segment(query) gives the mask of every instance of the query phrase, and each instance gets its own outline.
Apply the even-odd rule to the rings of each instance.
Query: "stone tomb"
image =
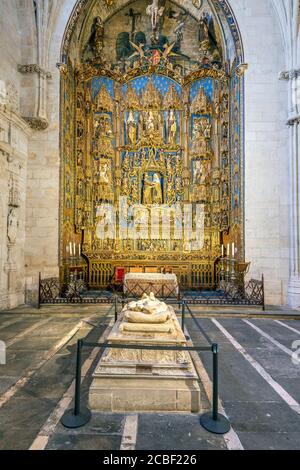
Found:
[[[157,351],[121,349],[112,349],[108,348],[104,353],[94,372],[89,394],[89,401],[91,409],[96,411],[129,412],[198,412],[200,408],[200,391],[197,374],[189,353],[184,351]],[[149,298],[146,294],[140,302],[133,302],[124,308],[108,339],[109,344],[122,344],[126,345],[135,344],[159,346],[186,346],[187,342],[173,308],[156,300],[152,293]]]

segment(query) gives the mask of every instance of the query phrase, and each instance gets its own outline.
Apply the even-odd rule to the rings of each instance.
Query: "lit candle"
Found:
[[[70,241],[69,246],[70,257],[71,255],[72,257],[72,244]]]
[[[235,243],[233,243],[232,246],[232,256],[234,259],[235,255]]]
[[[73,246],[73,256],[76,256],[76,245],[74,241]]]
[[[224,246],[222,243],[222,257],[224,257]]]

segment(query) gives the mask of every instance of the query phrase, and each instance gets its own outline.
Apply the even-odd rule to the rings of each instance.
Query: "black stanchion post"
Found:
[[[185,303],[186,302],[182,301],[182,326],[181,324],[182,328],[183,333],[184,333],[185,327]]]
[[[263,307],[263,311],[266,311],[265,298],[265,290],[264,279],[264,275],[262,275],[262,295],[263,301],[262,299]]]
[[[181,298],[180,289],[178,292],[178,309],[180,309],[180,302]]]
[[[91,418],[91,413],[89,409],[85,407],[81,407],[81,356],[83,344],[83,340],[81,338],[77,343],[77,355],[76,366],[75,389],[75,399],[74,410],[69,410],[63,415],[61,419],[61,423],[67,428],[73,429],[78,428],[83,426],[89,422]]]
[[[115,308],[115,323],[117,322],[118,318],[118,299],[116,295],[114,300]]]
[[[219,386],[218,369],[218,358],[219,348],[218,344],[212,344],[213,362],[213,394],[212,413],[207,413],[201,416],[200,422],[203,428],[212,433],[217,434],[225,434],[229,432],[231,427],[229,420],[223,415],[218,413],[218,407],[219,395],[218,390]]]
[[[38,296],[37,309],[40,309],[41,299],[41,272],[39,272],[38,279]]]
[[[213,409],[213,420],[216,421],[218,420],[219,393],[218,372],[218,345],[214,344],[213,347],[213,405],[212,403]]]

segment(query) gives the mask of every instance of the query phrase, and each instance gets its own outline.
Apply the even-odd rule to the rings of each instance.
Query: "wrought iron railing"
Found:
[[[222,280],[216,290],[206,290],[193,288],[189,289],[185,286],[182,288],[175,286],[164,286],[156,294],[161,300],[173,302],[183,301],[191,305],[260,307],[265,309],[264,278],[260,280],[252,279],[245,283],[243,277],[238,277],[228,280]],[[61,282],[59,278],[51,277],[52,278],[40,279],[39,286],[39,298],[38,305],[47,304],[110,304],[114,302],[114,297],[119,296],[123,300],[136,299],[141,297],[144,293],[148,294],[153,290],[152,282],[139,284],[138,282],[132,287],[124,289],[123,293],[117,292],[112,288],[108,290],[90,291],[82,279],[73,278],[67,283]]]

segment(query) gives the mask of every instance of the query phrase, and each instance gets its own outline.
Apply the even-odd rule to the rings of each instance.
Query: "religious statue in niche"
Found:
[[[100,159],[99,161],[95,161],[96,169],[94,176],[94,199],[97,201],[104,200],[108,201],[112,199],[112,187],[111,189],[112,180],[111,161],[106,159]]]
[[[134,115],[133,111],[131,110],[129,113],[127,121],[127,139],[129,144],[134,146],[137,142],[137,124]]]
[[[113,138],[112,119],[110,113],[101,113],[95,115],[94,120],[94,126],[96,149],[97,153],[101,155],[111,155],[114,153],[113,142]]]
[[[162,142],[162,118],[160,112],[156,110],[150,110],[143,113],[143,127],[142,125],[143,133],[143,137],[147,140],[154,144],[160,145]]]
[[[193,119],[192,141],[192,149],[191,153],[194,155],[199,156],[205,156],[207,151],[207,140],[204,135],[205,125],[203,118],[199,118],[197,117]]]
[[[221,58],[221,55],[218,47],[218,43],[217,39],[214,25],[214,21],[211,15],[207,12],[203,12],[199,22],[199,44],[200,60],[205,61],[207,60],[211,62],[220,62]]]
[[[143,189],[142,202],[144,205],[163,204],[162,177],[157,173],[153,172],[149,172],[144,175],[143,185]]]
[[[170,110],[169,114],[168,125],[169,132],[168,133],[168,144],[171,145],[176,145],[177,133],[177,123],[176,116],[174,110]]]
[[[8,239],[10,244],[13,245],[16,243],[18,230],[19,224],[17,211],[14,207],[9,211],[8,218],[7,229],[7,233]]]
[[[194,167],[193,174],[193,183],[197,185],[200,185],[207,184],[210,176],[211,168],[211,162],[208,160],[198,160],[193,162]]]
[[[11,175],[9,182],[9,200],[8,202],[10,207],[19,207],[20,205],[20,195],[18,183],[16,179],[12,176]]]
[[[95,58],[100,58],[103,51],[104,43],[104,23],[100,17],[96,17],[93,22],[89,39],[85,48],[83,52],[83,60],[87,61]]]

